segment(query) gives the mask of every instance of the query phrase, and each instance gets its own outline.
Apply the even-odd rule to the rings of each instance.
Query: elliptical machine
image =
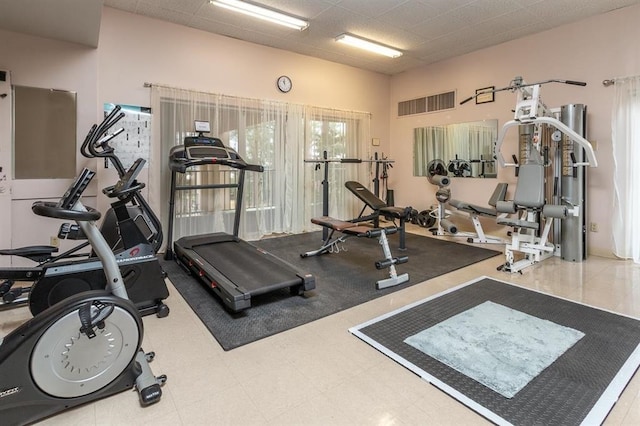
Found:
[[[164,280],[165,274],[154,254],[163,242],[160,222],[139,192],[144,185],[128,193],[126,197],[115,202],[107,213],[101,231],[111,249],[115,251],[130,298],[143,316],[155,313],[158,317],[167,317],[170,308],[162,302],[169,294]],[[6,299],[0,307],[9,307],[28,303],[31,313],[35,316],[50,306],[74,294],[93,289],[104,289],[106,284],[102,263],[92,252],[87,259],[69,260],[90,243],[86,242],[60,255],[51,257],[53,247],[37,246],[8,250],[4,250],[5,254],[22,255],[41,262],[33,267],[20,267],[0,268],[0,278],[5,280],[0,286],[0,294]],[[102,157],[110,159],[122,180],[127,172],[108,142],[122,130],[102,136],[124,116],[117,107],[98,125],[92,126],[81,147],[82,154],[89,158]],[[81,239],[86,238],[78,225],[64,224],[58,234],[60,238]],[[11,288],[15,281],[33,282],[32,286],[18,289]],[[132,167],[137,169],[136,177],[144,164],[144,159],[138,159]],[[15,299],[17,293],[29,295]]]
[[[113,165],[118,174],[121,179],[127,171],[119,157],[115,154],[115,149],[109,144],[117,135],[123,132],[123,127],[98,139],[96,138],[106,132],[125,116],[120,106],[116,106],[107,116],[99,128],[95,131],[96,135],[92,137],[91,131],[81,146],[80,153],[87,158],[103,158]],[[162,227],[161,222],[140,191],[133,193],[130,203],[127,208],[128,217],[136,224],[156,254],[160,248],[163,241]],[[118,220],[114,211],[110,209],[106,214],[100,229],[106,239],[111,245],[113,251],[121,250],[123,246]]]
[[[99,212],[82,204],[79,198],[95,173],[85,168],[59,202],[35,202],[32,207],[34,213],[42,216],[75,221],[87,237],[94,251],[104,266],[107,281],[106,290],[93,290],[76,294],[43,311],[0,340],[0,418],[4,424],[19,425],[35,422],[70,408],[135,387],[139,394],[141,404],[146,406],[159,401],[162,394],[161,386],[166,382],[166,376],[154,376],[148,364],[156,354],[142,351],[143,325],[137,309],[130,300],[115,256],[94,222],[100,218]],[[144,187],[134,180],[139,169],[131,168],[115,186],[105,189],[107,196],[122,198]]]

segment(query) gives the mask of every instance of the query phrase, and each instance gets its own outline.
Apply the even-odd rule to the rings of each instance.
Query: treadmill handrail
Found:
[[[171,170],[180,173],[185,173],[188,168],[203,165],[212,165],[210,164],[229,166],[238,169],[243,169],[251,171],[260,172],[264,172],[264,167],[260,165],[246,163],[244,160],[238,159],[212,157],[210,158],[199,158],[195,159],[179,158],[170,158],[169,165]]]

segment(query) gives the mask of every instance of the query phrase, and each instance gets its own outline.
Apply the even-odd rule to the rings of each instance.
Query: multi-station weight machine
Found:
[[[583,86],[587,83],[568,80],[550,80],[528,84],[521,77],[517,77],[506,87],[483,92],[476,95],[507,90],[515,92],[517,96],[514,118],[503,125],[498,135],[495,148],[496,159],[501,167],[515,167],[518,181],[513,200],[498,202],[496,208],[500,213],[517,214],[517,218],[498,216],[497,223],[513,227],[510,240],[505,247],[505,263],[498,268],[508,272],[518,272],[527,267],[556,254],[566,261],[581,262],[587,257],[586,180],[586,166],[597,167],[597,162],[592,145],[586,138],[586,106],[581,104],[566,105],[555,109],[547,108],[540,96],[541,86],[548,83],[560,83]],[[503,144],[507,131],[514,127],[519,129],[518,156],[513,155],[513,162],[506,162],[502,153]],[[473,96],[460,103],[469,101]]]

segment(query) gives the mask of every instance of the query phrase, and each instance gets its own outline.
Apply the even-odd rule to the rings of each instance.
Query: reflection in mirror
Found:
[[[416,128],[414,130],[414,176],[426,176],[430,174],[428,169],[438,167],[445,169],[449,177],[471,177],[496,178],[496,167],[494,159],[494,147],[498,131],[498,120],[485,120],[482,121]]]

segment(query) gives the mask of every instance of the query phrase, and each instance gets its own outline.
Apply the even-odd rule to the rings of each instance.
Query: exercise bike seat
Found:
[[[45,261],[52,257],[52,254],[58,252],[58,248],[54,246],[42,245],[38,246],[29,246],[12,249],[0,249],[0,255],[11,256],[18,256],[22,257],[27,258],[36,262],[40,263]]]

